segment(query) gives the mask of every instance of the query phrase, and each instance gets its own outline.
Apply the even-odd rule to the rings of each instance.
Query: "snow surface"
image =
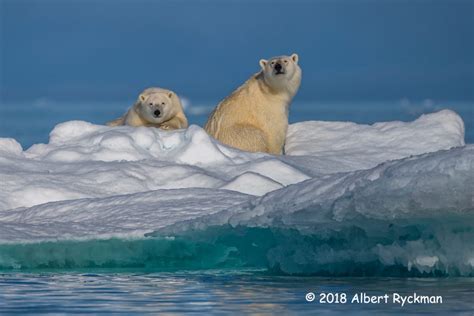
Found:
[[[118,256],[115,243],[100,246],[99,257],[76,250],[92,240],[143,240],[148,246],[126,246],[134,251],[133,262],[161,268],[179,267],[190,268],[211,259],[208,268],[214,265],[261,266],[286,273],[321,274],[393,273],[399,270],[471,276],[474,272],[474,196],[474,145],[464,145],[464,121],[452,111],[444,110],[423,116],[412,122],[388,122],[366,125],[343,122],[303,122],[290,125],[286,145],[286,157],[244,152],[224,146],[211,138],[199,126],[191,126],[187,130],[167,131],[152,128],[106,127],[75,120],[60,124],[51,132],[49,144],[36,144],[25,152],[14,139],[0,139],[0,268],[90,266],[113,262],[114,266],[128,266],[131,257]],[[174,237],[186,239],[187,259],[169,244]],[[216,250],[215,258],[205,260],[198,255],[203,248]],[[28,244],[34,244],[35,258],[30,258]]]
[[[385,161],[397,159],[434,151],[464,145],[464,122],[456,113],[446,110],[434,114],[423,115],[413,122],[390,122],[376,123],[372,125],[361,125],[350,122],[325,122],[315,121],[303,122],[290,125],[288,132],[286,151],[288,155],[303,155],[314,156],[338,165],[338,171],[348,171],[371,168]],[[304,130],[312,132],[304,134]]]

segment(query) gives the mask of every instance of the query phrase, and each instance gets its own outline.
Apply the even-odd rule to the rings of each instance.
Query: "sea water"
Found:
[[[156,271],[152,268],[133,270],[110,266],[103,268],[88,265],[82,269],[55,268],[24,270],[4,270],[0,272],[0,314],[22,314],[34,312],[55,313],[146,313],[175,312],[234,313],[242,311],[249,313],[306,313],[345,314],[349,311],[353,314],[381,313],[406,314],[460,314],[473,315],[474,279],[470,277],[453,278],[444,276],[417,278],[404,274],[395,278],[385,276],[381,273],[362,272],[360,277],[339,277],[292,276],[278,271],[269,271],[264,268],[249,270],[244,266],[237,269],[225,267],[209,270],[200,268],[191,270]],[[474,143],[474,104],[467,102],[436,102],[428,100],[417,102],[403,100],[391,102],[296,102],[291,109],[290,121],[325,120],[351,121],[368,124],[380,121],[412,120],[421,114],[447,108],[454,110],[464,119],[466,130],[466,143]],[[47,141],[49,131],[58,123],[76,118],[100,124],[123,113],[127,105],[116,103],[65,103],[41,100],[32,104],[0,104],[0,137],[14,137],[26,148],[33,144]],[[202,125],[213,106],[212,102],[199,102],[188,107],[190,122]],[[424,296],[441,297],[442,301],[435,303],[407,303],[403,305],[393,301],[395,294],[404,297]],[[382,296],[386,294],[389,300],[375,303],[353,302],[353,297]],[[31,252],[24,252],[26,260]]]
[[[243,311],[250,314],[311,314],[320,313],[334,315],[350,313],[357,315],[365,315],[369,312],[376,314],[427,314],[448,315],[459,314],[472,315],[474,305],[471,301],[474,294],[474,280],[470,278],[334,278],[314,277],[270,276],[261,271],[235,271],[215,270],[199,272],[151,273],[98,270],[89,272],[79,271],[12,273],[0,274],[0,314],[53,313],[57,314],[72,313],[105,313],[124,314],[147,313],[180,313],[189,312],[211,314],[233,313],[237,314]],[[415,296],[442,297],[436,303],[414,303],[409,299]],[[365,297],[387,295],[388,299],[372,303],[360,298]],[[333,296],[346,297],[346,300],[329,300]],[[402,299],[397,301],[397,297],[408,298],[402,307]],[[312,297],[307,293],[313,293],[315,298],[312,302]]]

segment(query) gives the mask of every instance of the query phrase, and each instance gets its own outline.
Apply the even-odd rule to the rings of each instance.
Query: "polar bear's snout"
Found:
[[[281,71],[282,67],[283,66],[279,63],[276,63],[275,67],[274,67],[276,71]]]
[[[162,112],[158,109],[156,109],[153,113],[154,117],[160,117],[161,113]]]
[[[284,68],[283,67],[281,63],[279,62],[277,62],[274,67],[275,73],[277,75],[281,74],[285,74]]]

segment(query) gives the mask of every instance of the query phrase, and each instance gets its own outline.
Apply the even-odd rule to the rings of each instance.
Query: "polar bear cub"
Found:
[[[224,144],[247,151],[256,152],[264,152],[274,154],[283,154],[288,124],[288,116],[290,103],[297,92],[301,82],[302,72],[298,64],[298,54],[293,54],[289,56],[282,56],[274,57],[268,60],[260,60],[261,71],[254,75],[217,106],[211,114],[205,126],[205,130],[212,136]]]
[[[141,126],[157,127],[163,129],[168,130],[184,128],[188,128],[188,122],[183,110],[181,102],[178,96],[173,91],[160,88],[148,88],[141,93],[135,103],[127,112],[124,116],[120,118],[107,123],[108,126],[112,126],[127,125],[136,127]]]

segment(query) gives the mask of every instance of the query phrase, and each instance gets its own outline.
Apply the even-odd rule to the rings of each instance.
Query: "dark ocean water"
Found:
[[[471,315],[474,311],[474,279],[470,278],[340,278],[269,276],[259,271],[221,271],[165,273],[156,274],[152,273],[113,271],[79,272],[8,273],[0,274],[0,314],[52,313],[53,314],[87,313],[140,314],[182,313],[213,314],[307,314],[340,315],[344,314],[367,315],[397,314],[414,315],[422,314],[451,315]],[[441,297],[437,303],[406,303],[401,307],[402,300],[394,301],[393,297],[413,296],[415,292],[417,296]],[[360,297],[364,294],[368,296],[379,296],[388,295],[387,302],[384,298],[377,303],[363,303]],[[308,292],[314,293],[316,298],[311,303],[305,298]],[[329,303],[332,296],[339,296],[339,303]],[[319,300],[325,293],[327,302],[323,303]],[[359,296],[359,303],[354,299],[354,295]]]

